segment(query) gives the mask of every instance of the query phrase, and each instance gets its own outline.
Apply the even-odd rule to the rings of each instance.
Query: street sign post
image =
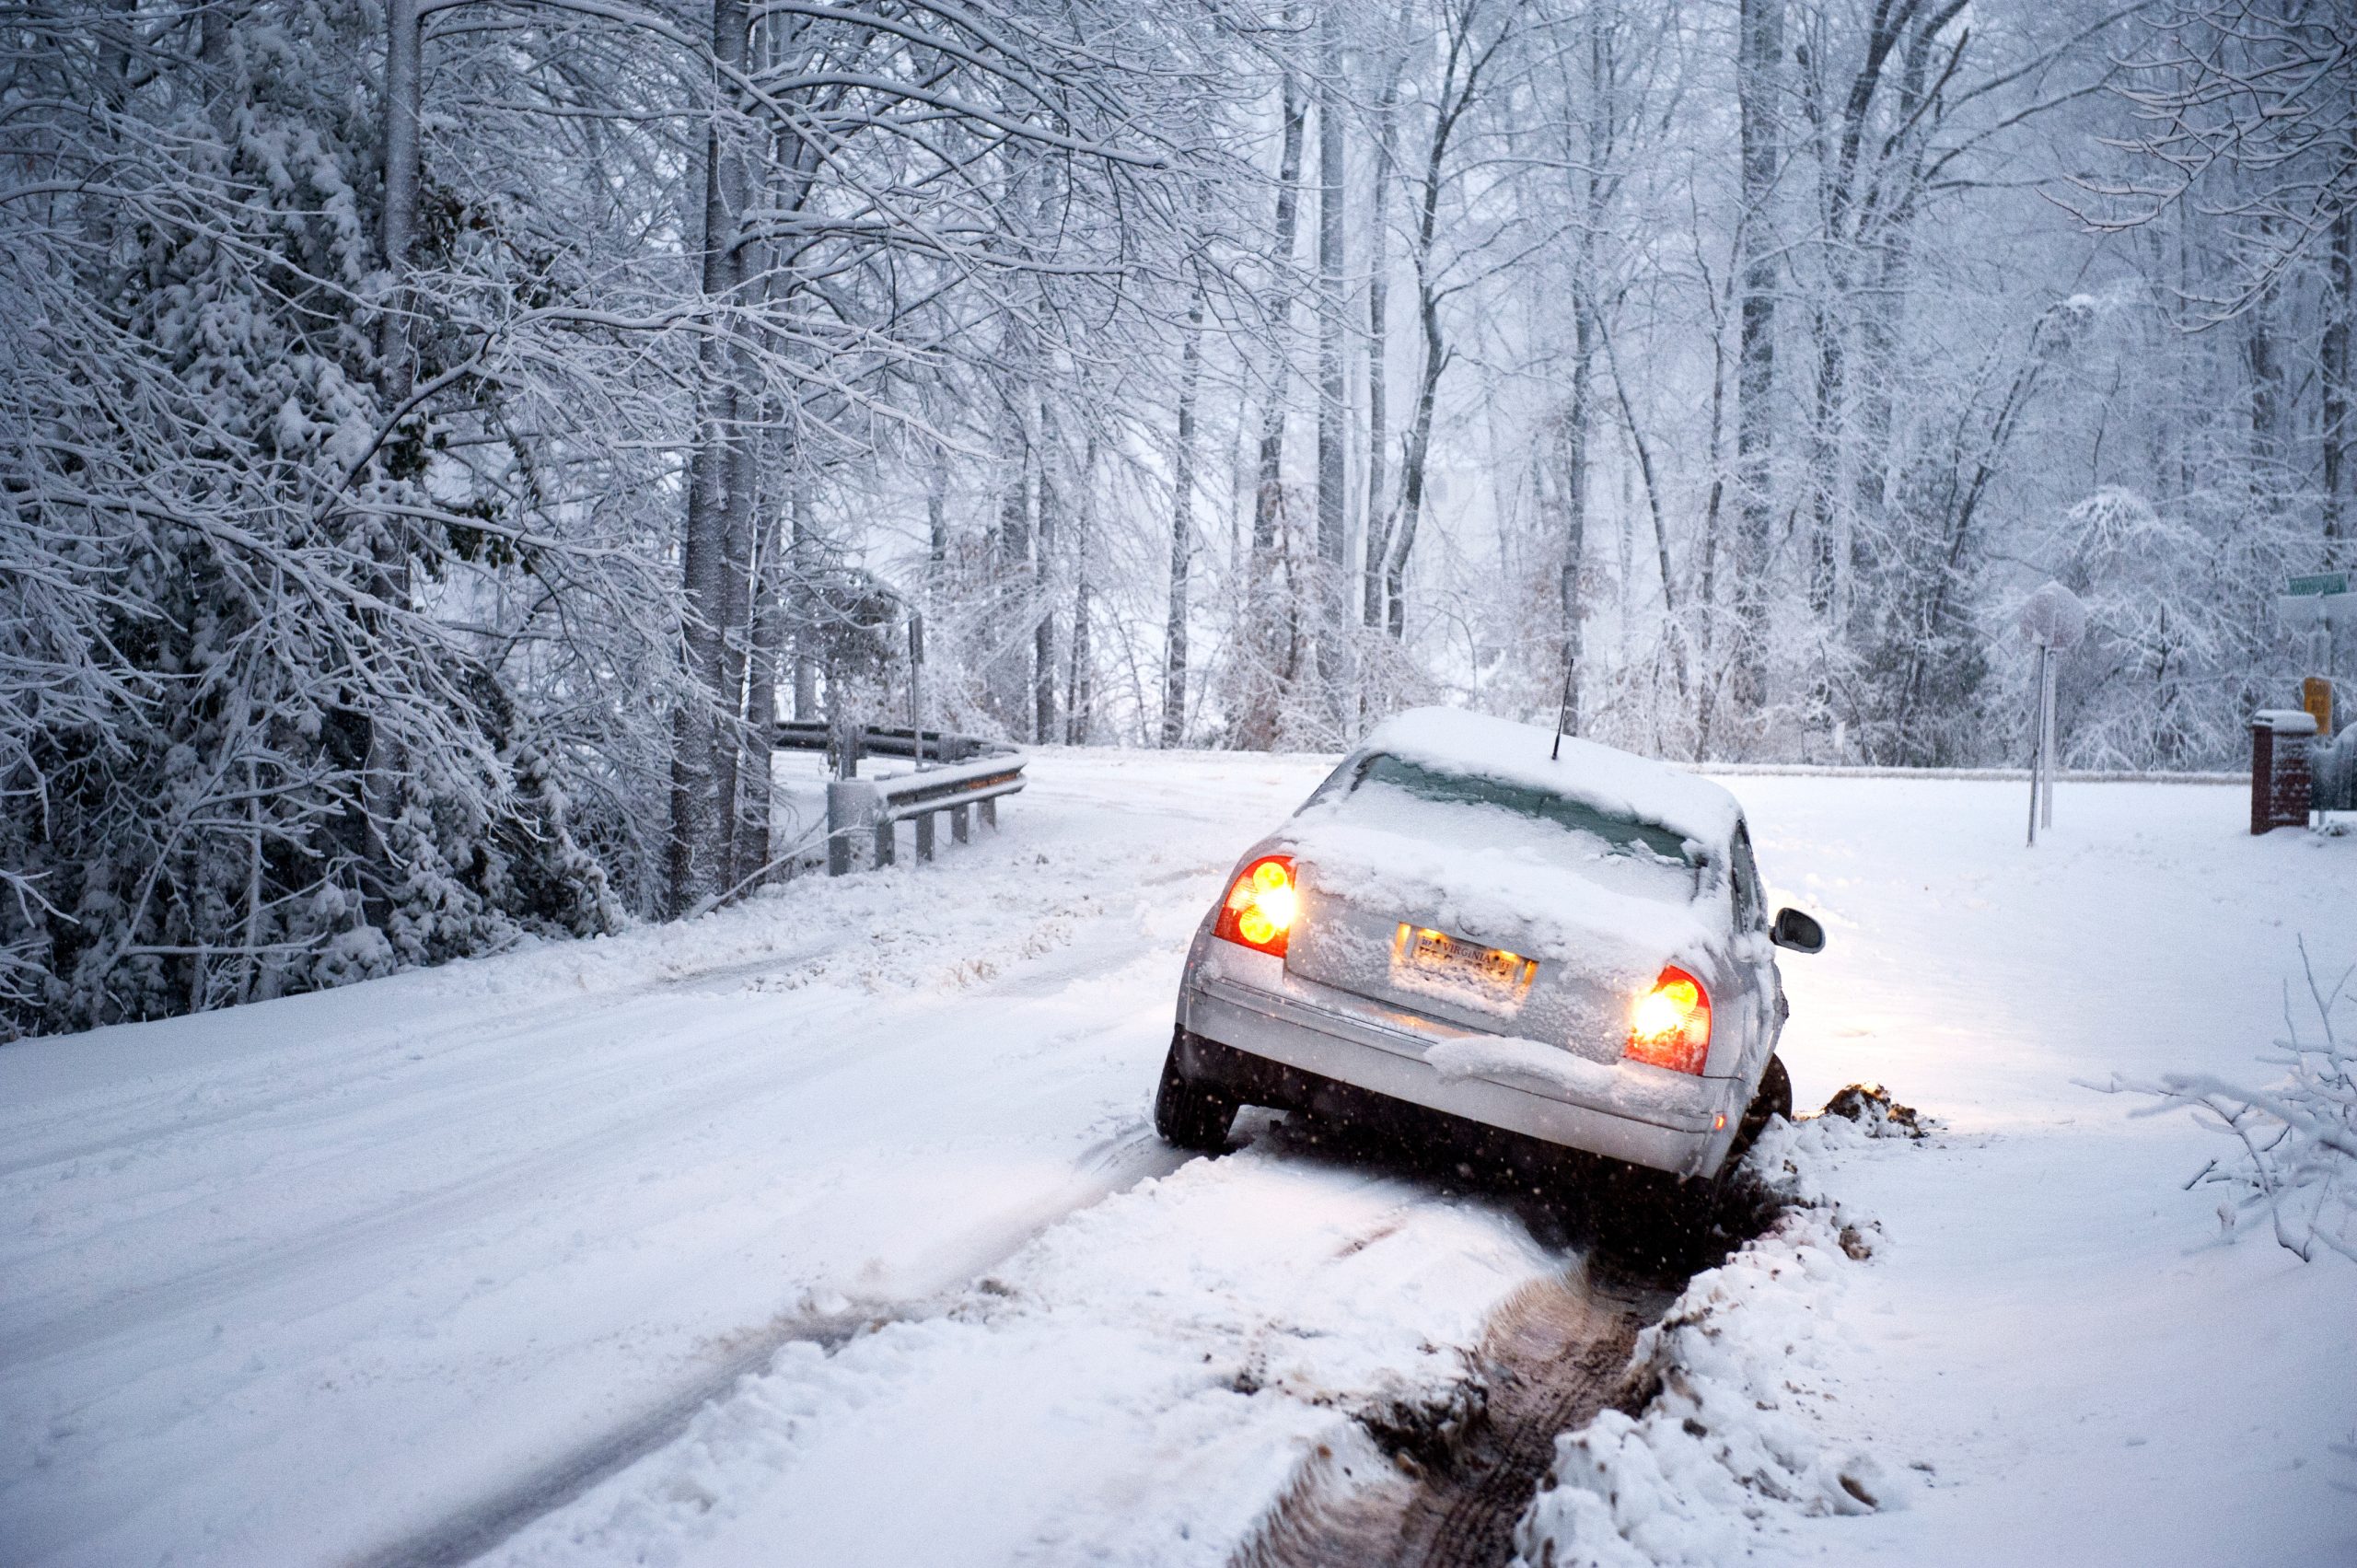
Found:
[[[2057,769],[2056,705],[2059,656],[2077,645],[2087,628],[2087,612],[2082,601],[2061,583],[2049,581],[2029,596],[2017,615],[2017,623],[2036,649],[2031,776],[2032,786],[2027,843],[2034,848],[2039,826],[2052,827],[2053,777]]]

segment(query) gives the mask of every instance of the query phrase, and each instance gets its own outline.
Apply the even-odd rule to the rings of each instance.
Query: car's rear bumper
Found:
[[[1695,1079],[1689,1106],[1649,1105],[1641,1110],[1589,1103],[1480,1075],[1444,1077],[1423,1060],[1423,1051],[1439,1038],[1198,970],[1181,989],[1178,1023],[1187,1033],[1281,1066],[1551,1144],[1683,1176],[1712,1176],[1724,1161],[1742,1107],[1728,1104],[1740,1089],[1730,1080]],[[1237,1076],[1216,1062],[1186,1064],[1190,1075],[1220,1081]],[[1252,1082],[1229,1082],[1224,1086],[1251,1099]]]

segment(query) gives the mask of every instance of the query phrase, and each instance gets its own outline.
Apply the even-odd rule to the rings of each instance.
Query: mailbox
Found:
[[[2259,710],[2251,720],[2252,743],[2251,830],[2255,836],[2280,827],[2306,827],[2314,799],[2309,749],[2317,728],[2316,718],[2303,710]]]

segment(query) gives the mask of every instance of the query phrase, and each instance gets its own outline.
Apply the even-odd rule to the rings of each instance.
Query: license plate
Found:
[[[1395,935],[1394,970],[1402,979],[1469,993],[1496,1004],[1516,1001],[1530,984],[1537,967],[1536,961],[1507,951],[1471,943],[1439,931],[1401,923]]]

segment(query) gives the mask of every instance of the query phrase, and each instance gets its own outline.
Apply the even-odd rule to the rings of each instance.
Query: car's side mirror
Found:
[[[1821,923],[1815,918],[1796,909],[1786,907],[1778,912],[1770,934],[1771,939],[1776,946],[1805,954],[1819,953],[1825,946],[1825,934]]]

